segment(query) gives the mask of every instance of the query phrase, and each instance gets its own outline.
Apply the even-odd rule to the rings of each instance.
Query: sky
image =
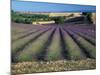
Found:
[[[17,11],[25,11],[38,12],[96,12],[96,6],[84,5],[80,5],[70,4],[66,4],[52,3],[42,2],[38,2],[24,1],[19,1],[13,0],[12,3],[12,7],[11,5],[12,10]]]
[[[96,5],[96,0],[20,0],[23,1],[32,1],[45,2],[56,3],[60,3],[67,4],[65,3],[69,4],[67,3],[72,4],[76,4],[89,5]]]

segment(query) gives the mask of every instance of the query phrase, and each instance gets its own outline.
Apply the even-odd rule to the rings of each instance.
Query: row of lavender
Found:
[[[12,60],[13,62],[24,61],[29,61],[40,60],[44,61],[57,60],[64,60],[62,59],[71,60],[77,60],[90,58],[95,59],[96,57],[96,50],[95,45],[96,47],[95,38],[95,27],[88,25],[66,25],[60,26],[62,25],[50,25],[42,26],[44,25],[40,25],[38,26],[33,26],[26,28],[27,29],[23,31],[14,35],[12,33]]]

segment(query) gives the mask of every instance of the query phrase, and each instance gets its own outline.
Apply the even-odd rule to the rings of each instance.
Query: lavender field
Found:
[[[11,50],[12,58],[12,73],[16,74],[17,73],[28,73],[41,72],[58,71],[73,70],[90,69],[95,69],[96,49],[96,34],[95,25],[89,24],[68,24],[68,23],[60,25],[61,24],[57,24],[39,25],[34,25],[36,26],[29,24],[22,24],[12,23],[12,42],[12,52]],[[38,66],[42,66],[41,70],[37,69],[40,67]],[[59,69],[59,65],[61,65],[61,69]],[[28,70],[29,66],[29,64],[31,69]],[[86,65],[83,67],[84,63]],[[26,67],[24,70],[23,67]],[[44,67],[48,66],[47,67],[47,68]],[[58,65],[58,69],[57,67]],[[76,66],[76,69],[75,68]]]
[[[57,72],[66,71],[87,70],[96,69],[96,6],[90,5],[69,4],[65,4],[44,2],[39,2],[23,1],[19,1],[13,0],[11,4],[12,4],[11,9],[11,71],[12,75],[23,74],[41,73],[46,72]]]

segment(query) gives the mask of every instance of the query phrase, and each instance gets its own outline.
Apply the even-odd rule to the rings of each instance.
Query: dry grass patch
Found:
[[[12,63],[12,68],[11,66],[12,72],[12,74],[16,75],[17,74],[33,73],[42,72],[50,72],[63,71],[67,71],[78,70],[82,70],[95,69],[96,67],[96,60],[94,59],[88,59],[84,60],[76,60],[78,61],[70,60],[64,60],[54,61],[50,61],[46,62],[42,61],[36,62],[38,61],[26,62]]]

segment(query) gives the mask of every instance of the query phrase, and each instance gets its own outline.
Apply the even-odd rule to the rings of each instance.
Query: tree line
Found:
[[[60,24],[65,23],[66,19],[66,17],[65,16],[61,16],[51,17],[49,15],[41,14],[34,14],[22,13],[16,12],[12,10],[11,13],[11,18],[12,22],[21,23],[28,24],[32,24],[32,22],[46,21],[55,21],[56,24]],[[91,17],[92,15],[93,14],[84,12],[83,11],[82,16],[85,16],[85,19],[86,17],[90,24],[91,23],[92,23]],[[73,16],[72,14],[71,16]],[[73,22],[73,19],[72,20]],[[71,20],[70,19],[70,21],[71,21]]]

